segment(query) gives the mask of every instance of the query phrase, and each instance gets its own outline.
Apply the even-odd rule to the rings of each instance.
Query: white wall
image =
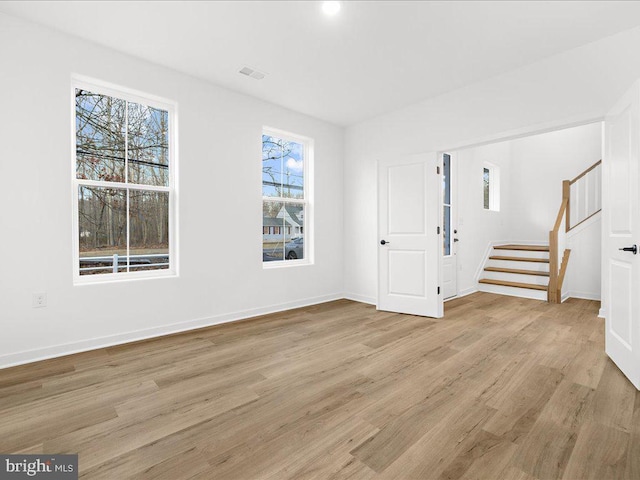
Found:
[[[512,189],[509,180],[512,171],[511,146],[510,142],[502,142],[469,149],[459,150],[453,157],[458,175],[457,187],[458,215],[458,235],[459,241],[457,245],[458,291],[461,295],[477,290],[475,278],[478,267],[483,263],[486,250],[490,242],[510,240],[510,224],[512,205]],[[485,210],[483,198],[483,168],[486,161],[499,167],[501,180],[500,197],[500,211]]]
[[[0,282],[0,367],[51,355],[188,328],[341,296],[343,289],[342,256],[343,225],[342,204],[343,129],[261,101],[229,91],[161,67],[4,15],[0,15],[0,177],[4,186],[0,190],[0,251],[2,255]],[[130,281],[98,285],[72,286],[71,117],[70,79],[73,72],[173,100],[178,103],[179,132],[179,208],[180,278]],[[261,128],[266,125],[315,139],[315,265],[263,270],[261,258]],[[48,293],[48,307],[32,309],[31,294],[40,291]],[[221,226],[232,235],[221,235]]]
[[[640,75],[640,62],[636,61],[640,48],[640,28],[636,28],[543,60],[508,73],[375,118],[348,128],[346,140],[345,177],[345,245],[350,246],[349,255],[345,256],[345,291],[353,298],[375,300],[376,284],[376,220],[376,160],[391,156],[441,150],[450,150],[484,141],[551,129],[601,118],[617,99]]]
[[[601,269],[602,227],[601,214],[598,214],[572,230],[567,237],[567,248],[571,249],[571,253],[563,287],[563,297],[571,297],[601,300]]]
[[[511,147],[513,166],[510,182],[515,193],[513,198],[511,223],[514,240],[548,242],[548,233],[555,221],[562,199],[562,180],[570,180],[601,159],[602,151],[602,123],[591,124],[523,138],[511,142]]]

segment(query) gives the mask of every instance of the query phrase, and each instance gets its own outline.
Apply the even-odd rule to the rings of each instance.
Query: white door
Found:
[[[393,162],[379,162],[378,169],[378,309],[389,311],[433,317],[442,317],[443,310],[439,279],[442,245],[442,236],[439,230],[440,221],[441,185],[437,153],[430,153],[403,158]]]
[[[604,307],[606,319],[605,342],[606,353],[635,386],[640,390],[640,257],[633,249],[634,245],[640,245],[640,202],[639,193],[640,97],[640,85],[637,81],[634,86],[616,105],[607,116],[605,122],[603,173],[603,296],[609,302]]]
[[[441,251],[443,256],[442,265],[442,288],[443,300],[457,296],[457,233],[455,217],[455,192],[454,179],[455,175],[454,170],[454,158],[451,154],[442,153],[442,182],[443,186],[442,209],[442,221],[443,243]]]

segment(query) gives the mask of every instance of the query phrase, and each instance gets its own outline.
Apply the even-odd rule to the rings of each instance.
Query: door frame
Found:
[[[452,233],[458,230],[458,190],[457,186],[458,174],[458,163],[457,159],[458,155],[456,151],[443,150],[437,152],[442,175],[444,175],[443,162],[443,158],[444,154],[449,155],[451,160],[450,179],[450,206],[451,210],[450,229],[452,230],[451,237],[451,255],[455,257],[455,294],[442,300],[445,302],[458,298],[459,292],[457,256],[457,243],[452,240],[458,233]],[[444,207],[444,197],[441,193],[440,198],[440,217],[443,221]],[[440,284],[443,285],[443,267],[445,255],[442,253],[440,279]],[[444,223],[441,228],[444,229]]]

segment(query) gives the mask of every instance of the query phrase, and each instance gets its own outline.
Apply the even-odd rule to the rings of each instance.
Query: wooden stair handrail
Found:
[[[573,226],[570,223],[570,213],[571,209],[570,198],[570,190],[572,185],[602,164],[602,158],[571,180],[563,180],[563,201],[565,198],[569,201],[566,210],[566,214],[565,231],[568,232],[574,228],[581,224],[602,210],[599,209]]]
[[[569,199],[565,198],[563,198],[553,229],[556,233],[559,231],[562,222],[563,216],[564,218],[569,203]]]
[[[573,179],[569,181],[571,185],[572,184],[576,182],[593,170],[599,166],[602,162],[602,160],[600,160],[594,164],[581,173]]]

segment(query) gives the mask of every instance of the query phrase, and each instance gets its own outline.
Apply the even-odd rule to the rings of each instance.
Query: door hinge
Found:
[[[437,171],[438,176],[440,173],[440,167],[438,166],[436,167]]]
[[[437,229],[437,233],[439,236],[440,232],[440,228],[438,225]]]
[[[440,292],[440,286],[438,286],[437,289],[437,293],[439,296]]]

